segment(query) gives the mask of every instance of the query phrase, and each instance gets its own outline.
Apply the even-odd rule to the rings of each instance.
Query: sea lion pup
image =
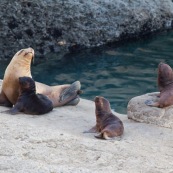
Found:
[[[159,97],[157,101],[147,100],[145,102],[146,105],[151,106],[162,108],[172,105],[173,105],[173,72],[171,67],[167,64],[161,62],[158,66],[158,76],[157,80],[158,86],[160,93],[158,96]]]
[[[97,96],[95,98],[95,107],[96,121],[96,125],[88,131],[83,132],[86,133],[92,133],[101,132],[97,135],[95,135],[96,138],[107,139],[111,139],[115,137],[121,136],[122,135],[124,131],[124,127],[122,121],[116,116],[111,112],[111,109],[109,101],[103,97]]]
[[[16,103],[13,108],[5,112],[12,114],[16,114],[19,112],[23,112],[27,114],[38,115],[44,114],[49,112],[52,111],[53,107],[52,101],[46,96],[42,94],[36,94],[36,90],[35,83],[33,79],[29,77],[19,77],[19,96]]]
[[[28,77],[32,77],[31,74],[30,65],[31,67],[31,62],[34,56],[34,50],[31,48],[26,48],[28,49],[23,49],[17,52],[14,56],[9,64],[6,69],[5,72],[3,80],[2,87],[0,95],[0,105],[2,106],[6,106],[10,107],[15,104],[19,95],[19,83],[18,81],[19,77],[27,76]],[[81,86],[79,81],[77,81],[70,85],[65,85],[49,86],[42,83],[36,82],[35,81],[36,87],[36,93],[39,93],[47,96],[52,102],[53,103],[53,107],[56,107],[66,105],[76,105],[78,104],[80,99],[79,100],[80,88]]]

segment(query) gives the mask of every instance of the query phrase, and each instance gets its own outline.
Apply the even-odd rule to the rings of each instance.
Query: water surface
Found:
[[[95,96],[100,95],[108,99],[111,103],[111,107],[117,112],[122,113],[126,113],[126,109],[128,102],[132,97],[151,92],[157,91],[157,86],[156,82],[157,74],[157,67],[160,61],[165,62],[173,67],[173,31],[169,31],[136,41],[131,41],[124,43],[92,49],[62,56],[58,54],[56,56],[52,56],[38,64],[37,61],[37,56],[35,57],[36,61],[36,65],[32,65],[32,74],[34,79],[41,82],[51,85],[60,84],[71,83],[76,80],[80,80],[82,85],[83,95],[80,97],[93,100]],[[2,78],[5,69],[8,63],[2,61],[0,65],[0,77]]]

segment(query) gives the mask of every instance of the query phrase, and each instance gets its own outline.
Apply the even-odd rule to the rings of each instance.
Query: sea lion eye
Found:
[[[23,55],[25,56],[29,54],[30,53],[32,54],[32,59],[33,57],[33,53],[32,52],[27,52]]]
[[[17,54],[20,55],[24,50],[23,49]]]

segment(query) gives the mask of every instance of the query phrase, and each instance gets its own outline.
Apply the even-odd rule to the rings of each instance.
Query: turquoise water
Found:
[[[47,59],[38,63],[37,56],[35,58],[36,64],[32,66],[32,74],[34,79],[41,82],[51,85],[60,84],[71,83],[77,80],[81,81],[83,93],[80,97],[93,100],[95,96],[100,95],[105,97],[110,101],[112,109],[120,113],[126,113],[126,108],[129,100],[133,97],[150,92],[158,91],[156,82],[157,74],[157,67],[159,62],[165,62],[173,67],[173,31],[169,31],[135,41],[122,42],[118,45],[104,46],[104,47],[87,50],[71,54],[51,56]],[[2,78],[5,68],[8,62],[1,62],[0,69],[0,77]]]

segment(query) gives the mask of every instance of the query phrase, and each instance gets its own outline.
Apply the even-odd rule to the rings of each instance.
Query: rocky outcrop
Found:
[[[84,47],[92,47],[101,45],[110,42],[112,42],[129,37],[134,37],[167,27],[171,27],[173,16],[173,4],[171,0],[134,0],[136,1],[128,0],[95,0],[97,1],[89,0],[36,0],[20,0],[16,1],[10,0],[1,0],[0,5],[1,9],[0,14],[1,21],[0,22],[0,58],[11,58],[15,52],[22,48],[31,46],[35,49],[37,55],[44,55],[49,52],[59,52],[62,50],[69,51],[74,51]]]
[[[128,118],[132,119],[136,121],[141,122],[153,124],[173,129],[173,106],[171,106],[164,108],[151,107],[146,105],[145,102],[147,100],[156,100],[158,99],[156,95],[156,93],[151,93],[135,97],[130,100],[128,104],[127,110]]]

